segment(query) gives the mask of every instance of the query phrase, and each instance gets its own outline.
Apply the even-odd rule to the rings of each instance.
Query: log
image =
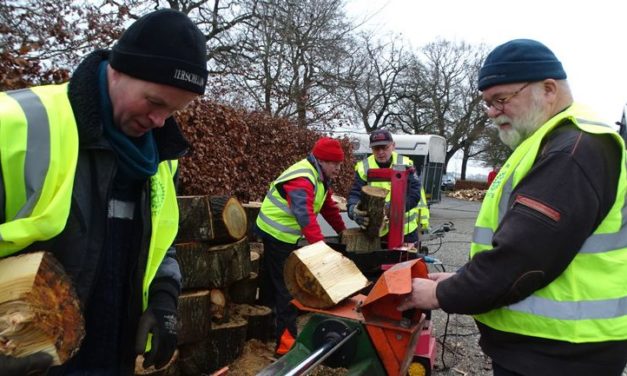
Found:
[[[251,271],[250,253],[247,239],[243,238],[235,243],[213,246],[207,243],[196,242],[176,244],[177,256],[183,279],[183,289],[200,289],[225,288],[234,282],[248,277]]]
[[[143,355],[138,355],[136,359],[134,375],[139,376],[178,376],[179,374],[178,360],[179,354],[178,350],[175,350],[174,354],[168,363],[163,367],[158,369],[153,366],[148,367],[150,368],[143,368],[143,363],[144,359]]]
[[[211,305],[210,298],[210,290],[202,290],[200,291],[184,292],[179,296],[178,305],[178,316],[180,324],[178,335],[178,345],[184,344],[198,342],[205,338],[210,329],[211,315],[210,309]]]
[[[227,304],[227,300],[225,294],[219,289],[212,289],[210,292],[210,317],[212,322],[217,323],[221,323],[228,320]]]
[[[379,237],[380,230],[383,224],[385,213],[385,199],[389,192],[387,189],[380,187],[375,187],[366,185],[361,188],[361,195],[360,202],[358,206],[358,209],[368,212],[369,222],[365,230],[368,237],[373,238]]]
[[[246,236],[248,229],[248,222],[245,210],[237,198],[230,196],[211,196],[210,203],[212,214],[214,233],[214,239],[210,240],[214,244],[225,244],[242,239]]]
[[[259,283],[258,275],[252,271],[248,278],[236,282],[229,286],[229,293],[230,301],[237,304],[254,304],[257,299]]]
[[[209,198],[208,196],[177,196],[179,211],[179,226],[176,243],[180,243],[200,241],[211,241],[215,237],[213,225],[212,215]]]
[[[256,339],[266,342],[274,338],[274,331],[275,329],[274,318],[272,314],[272,310],[268,307],[259,305],[239,304],[238,305],[234,305],[233,314],[246,319],[248,323],[246,336],[247,340]]]
[[[261,208],[262,203],[257,201],[252,201],[247,203],[241,204],[246,212],[247,219],[248,223],[248,227],[247,234],[250,240],[258,240],[258,236],[254,231],[256,220]]]
[[[364,231],[358,228],[351,228],[346,230],[342,233],[341,242],[342,244],[346,245],[346,251],[353,253],[369,253],[377,250],[381,250],[381,241],[380,237],[373,238],[369,238]]]
[[[52,356],[54,365],[63,364],[77,352],[85,334],[84,323],[80,308],[80,304],[70,280],[60,264],[50,252],[37,252],[0,259],[0,354],[16,357],[23,357],[41,351],[46,352]]]
[[[179,367],[183,375],[196,376],[213,372],[231,363],[242,354],[246,338],[247,328],[247,321],[242,318],[234,316],[229,322],[222,324],[212,324],[212,328],[206,340],[195,344],[184,345],[179,348]]]
[[[251,266],[251,272],[258,274],[259,273],[260,263],[260,254],[256,252],[251,250],[250,252]]]
[[[328,246],[323,240],[296,250],[288,256],[284,269],[284,279],[287,287],[292,296],[306,306],[317,308],[328,308],[338,303],[367,286],[368,281],[353,262]]]

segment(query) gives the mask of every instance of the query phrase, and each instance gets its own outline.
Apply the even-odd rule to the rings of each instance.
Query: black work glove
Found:
[[[5,376],[14,376],[35,375],[44,374],[52,364],[53,358],[50,354],[43,352],[38,352],[28,356],[19,358],[2,355],[0,355],[0,375]]]
[[[362,229],[366,228],[369,222],[368,212],[357,209],[358,204],[355,205],[352,205],[349,209],[349,217],[355,221]]]
[[[170,294],[164,293],[157,293],[151,299],[147,309],[143,314],[140,319],[137,332],[135,349],[137,354],[143,354],[144,358],[143,367],[147,368],[153,365],[157,368],[162,368],[168,363],[175,351],[177,346],[177,321],[176,302]],[[146,353],[144,353],[149,333],[152,333],[151,350]]]

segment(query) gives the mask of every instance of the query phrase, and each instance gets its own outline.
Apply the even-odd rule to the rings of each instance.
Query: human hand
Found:
[[[356,223],[363,229],[367,227],[369,223],[369,219],[367,211],[360,210],[355,206],[353,209],[353,216]]]
[[[147,368],[153,365],[157,368],[162,368],[167,364],[176,350],[177,340],[177,321],[176,312],[171,310],[151,307],[149,307],[142,315],[140,319],[137,332],[135,349],[137,354],[144,354],[144,361],[142,367]],[[152,333],[151,349],[145,354],[146,345],[149,333]]]
[[[437,299],[436,292],[437,282],[426,278],[413,278],[412,283],[412,292],[406,296],[397,308],[400,311],[404,311],[412,308],[425,309],[429,310],[439,308],[439,303]]]
[[[44,374],[53,363],[53,357],[47,353],[42,351],[27,356],[18,358],[2,355],[0,355],[0,375],[7,376],[14,376],[33,375]]]

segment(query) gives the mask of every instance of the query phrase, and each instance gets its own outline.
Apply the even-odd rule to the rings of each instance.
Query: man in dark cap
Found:
[[[337,178],[344,156],[344,152],[339,141],[328,137],[322,137],[315,144],[310,154],[285,170],[271,185],[263,201],[256,223],[257,231],[261,237],[264,245],[264,273],[261,287],[264,303],[273,308],[276,322],[276,355],[285,355],[294,344],[297,333],[296,319],[298,310],[290,304],[292,298],[285,284],[283,273],[284,264],[291,252],[298,248],[297,243],[303,237],[310,244],[325,240],[317,220],[320,213],[337,233],[341,234],[346,228],[336,203],[332,198],[333,191],[331,187],[332,179]]]
[[[368,169],[391,168],[395,165],[403,165],[413,169],[413,161],[407,157],[398,154],[395,150],[395,144],[392,134],[386,129],[376,129],[369,135],[369,146],[372,151],[371,155],[358,162],[355,166],[355,172],[354,181],[347,202],[347,208],[348,216],[357,222],[361,227],[365,227],[369,220],[365,211],[359,209],[359,204],[361,197],[361,190],[363,186],[370,185],[385,188],[391,191],[391,181],[384,181],[372,180],[368,178]],[[421,201],[421,184],[416,174],[413,173],[409,175],[406,194],[403,232],[405,243],[414,243],[418,242],[419,218],[419,205],[427,212],[426,198],[423,194]],[[390,228],[385,224],[380,232],[380,237],[386,238]],[[386,204],[390,204],[391,196],[389,193],[386,198]],[[426,225],[428,228],[428,219]]]
[[[100,50],[88,55],[77,68],[69,83],[0,93],[0,124],[12,130],[11,147],[0,149],[0,157],[3,167],[0,191],[7,193],[0,212],[0,257],[35,250],[49,250],[59,260],[73,281],[84,314],[86,335],[78,352],[66,364],[49,369],[48,375],[133,375],[136,355],[144,354],[144,366],[164,366],[176,350],[177,302],[181,287],[181,275],[172,245],[177,231],[178,213],[174,180],[178,160],[189,147],[172,115],[204,92],[206,80],[206,39],[194,23],[182,12],[163,9],[144,15],[130,26],[110,51]],[[44,371],[52,364],[52,357],[44,351],[20,358],[0,356],[0,374],[4,376],[33,374]]]
[[[500,138],[514,150],[488,190],[477,219],[470,252],[471,260],[455,273],[433,273],[426,279],[414,279],[412,292],[398,308],[440,308],[450,313],[473,314],[481,335],[480,344],[484,352],[491,357],[495,375],[621,375],[627,361],[627,231],[626,212],[627,178],[625,166],[625,144],[614,130],[596,119],[590,111],[573,101],[562,64],[546,46],[534,40],[517,39],[496,47],[487,57],[479,74],[479,85],[487,114],[499,128]]]

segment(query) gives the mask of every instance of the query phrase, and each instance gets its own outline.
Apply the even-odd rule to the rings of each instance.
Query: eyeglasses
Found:
[[[488,112],[492,108],[498,111],[503,111],[505,105],[511,101],[515,97],[524,89],[532,83],[527,81],[522,87],[508,95],[497,98],[490,101],[483,101],[482,104],[484,111]]]

